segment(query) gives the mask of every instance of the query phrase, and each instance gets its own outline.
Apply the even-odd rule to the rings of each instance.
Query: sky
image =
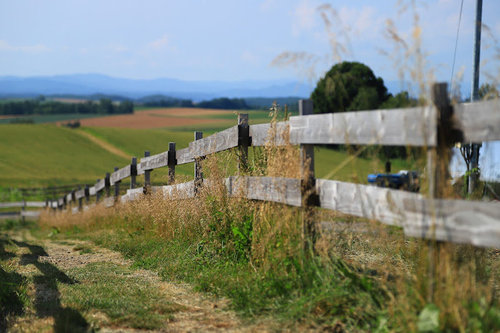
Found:
[[[231,81],[254,80],[296,80],[314,83],[338,60],[360,61],[371,67],[375,73],[386,81],[416,82],[451,81],[453,68],[456,86],[461,85],[462,94],[467,95],[470,90],[476,0],[464,0],[456,56],[455,67],[453,63],[461,0],[261,0],[44,0],[1,0],[0,5],[0,75],[31,76],[85,73],[96,73],[125,78],[149,79],[166,77],[187,80],[214,80]],[[481,82],[500,82],[500,0],[483,0],[483,24]],[[483,147],[484,155],[494,165],[484,172],[499,180],[500,142]],[[393,27],[393,38],[388,38],[388,25]],[[455,158],[455,170],[460,168]]]
[[[450,81],[454,48],[461,0],[367,0],[345,1],[310,0],[144,0],[140,1],[120,0],[5,0],[0,2],[0,75],[30,76],[84,73],[98,73],[118,77],[147,79],[164,77],[188,80],[275,80],[288,79],[316,82],[338,59],[360,61],[370,66],[376,74],[388,81],[398,80],[403,72],[405,80],[413,80],[410,68],[416,68],[413,60],[402,61],[395,49],[395,43],[387,38],[386,28],[388,20],[392,21],[401,38],[414,55],[414,35],[419,34],[422,42],[421,49],[426,65],[421,67],[427,79],[432,72],[436,80]],[[493,60],[500,53],[496,39],[500,39],[500,0],[483,0],[483,21],[488,27],[488,32],[483,34],[483,73],[500,78],[499,59]],[[462,83],[469,85],[471,74],[475,0],[464,0],[455,71],[463,74]],[[290,66],[271,64],[283,51],[317,60],[317,66],[312,70],[308,63],[297,61]],[[348,51],[334,58],[330,42],[333,38]],[[321,17],[322,13],[327,15],[334,26],[329,31]],[[413,30],[415,12],[419,17],[420,33]],[[399,63],[405,63],[410,69],[401,67]],[[405,4],[409,9],[401,11]]]

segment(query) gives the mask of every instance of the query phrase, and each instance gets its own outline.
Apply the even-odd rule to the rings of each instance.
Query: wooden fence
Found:
[[[201,186],[209,186],[212,180],[203,178],[201,162],[205,156],[235,148],[239,149],[239,175],[224,179],[228,196],[242,196],[252,200],[270,201],[305,208],[304,233],[315,237],[314,207],[319,207],[402,227],[406,235],[437,240],[500,248],[500,203],[443,199],[442,184],[447,181],[442,165],[447,165],[446,157],[455,142],[467,143],[500,140],[500,104],[499,100],[453,105],[449,102],[446,84],[434,84],[433,89],[433,105],[414,108],[321,114],[312,114],[312,102],[308,100],[299,101],[299,116],[290,117],[288,121],[271,124],[248,125],[248,114],[239,114],[237,125],[204,138],[201,132],[195,132],[195,140],[187,147],[177,150],[175,143],[170,142],[168,151],[151,156],[147,151],[139,163],[134,157],[130,164],[114,170],[92,186],[79,189],[46,204],[54,209],[65,209],[72,203],[74,212],[88,208],[89,198],[96,195],[96,202],[103,201],[104,205],[111,206],[118,201],[129,202],[151,192],[160,192],[167,198],[190,198],[196,196]],[[425,195],[386,188],[315,178],[314,173],[314,148],[316,144],[388,145],[424,147],[427,151],[427,174],[430,192]],[[241,175],[247,166],[248,146],[263,146],[271,140],[276,145],[292,144],[300,146],[301,179],[273,177],[254,177]],[[193,162],[195,164],[193,181],[174,185],[176,166]],[[151,186],[151,172],[156,169],[168,167],[169,186]],[[120,182],[130,177],[130,187],[125,195],[120,196]],[[137,175],[144,175],[144,187],[135,188]]]

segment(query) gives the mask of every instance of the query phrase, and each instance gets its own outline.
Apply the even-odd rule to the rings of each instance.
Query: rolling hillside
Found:
[[[101,178],[107,172],[111,171],[113,166],[127,164],[127,160],[112,154],[76,132],[66,128],[47,125],[0,125],[0,186],[43,186],[48,185],[81,182],[95,182],[96,178]]]

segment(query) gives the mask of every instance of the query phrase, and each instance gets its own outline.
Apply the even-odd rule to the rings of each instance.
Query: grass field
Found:
[[[199,290],[230,299],[232,309],[248,320],[267,318],[286,326],[306,325],[326,331],[416,331],[427,325],[426,316],[432,316],[432,331],[496,331],[499,322],[498,299],[494,296],[498,286],[498,251],[442,243],[438,248],[425,241],[404,236],[402,229],[319,209],[315,210],[319,221],[332,227],[321,231],[316,247],[318,253],[312,258],[303,251],[301,218],[303,209],[249,200],[228,199],[222,186],[203,191],[193,200],[167,201],[153,197],[114,209],[98,209],[74,215],[69,213],[42,216],[43,235],[60,235],[59,242],[68,242],[72,238],[86,239],[121,253],[133,261],[132,267],[155,271],[164,280],[189,283]],[[115,167],[129,164],[129,158],[119,157],[112,150],[139,157],[147,150],[154,154],[166,151],[169,142],[174,141],[180,150],[193,140],[192,128],[204,131],[206,135],[235,124],[228,113],[211,114],[216,123],[196,124],[198,115],[193,112],[186,128],[179,127],[152,129],[85,127],[75,130],[49,125],[0,125],[0,186],[41,185],[82,182],[93,183]],[[153,311],[131,306],[139,303],[152,309],[157,302],[147,303],[142,294],[133,293],[144,280],[128,281],[120,277],[133,272],[116,266],[90,265],[84,269],[70,269],[68,274],[84,282],[74,285],[58,285],[57,290],[62,306],[54,308],[53,316],[58,323],[56,314],[71,306],[83,323],[94,325],[88,313],[94,308],[105,313],[111,319],[95,325],[116,325],[125,306],[132,314],[124,325],[143,327],[154,319],[144,319]],[[347,151],[315,147],[316,177],[364,183],[368,173],[383,171],[385,161],[378,158],[374,146],[364,150],[366,158]],[[298,147],[250,148],[251,175],[298,177]],[[215,159],[209,157],[203,161],[204,177],[234,175],[236,154],[222,153]],[[192,164],[175,168],[180,180],[192,179]],[[152,183],[166,183],[166,167],[152,172]],[[392,160],[393,170],[417,168],[410,161]],[[175,315],[177,308],[165,303],[160,321]],[[129,295],[115,287],[114,282],[133,286]],[[2,287],[14,296],[24,291],[7,289],[18,285],[10,283]],[[103,269],[110,274],[94,277],[89,274]],[[18,255],[19,249],[11,245],[7,250]],[[77,251],[98,251],[93,246]],[[106,299],[111,305],[103,306],[99,299]],[[434,291],[427,290],[430,280],[435,287]],[[87,295],[98,290],[98,299]],[[179,115],[171,114],[166,119],[179,119]],[[12,277],[11,271],[4,270],[6,278]],[[26,301],[23,306],[27,308],[33,303]],[[264,161],[260,167],[255,161]],[[434,262],[431,254],[440,260]]]
[[[20,120],[31,120],[34,124],[51,123],[60,123],[72,120],[82,120],[82,126],[114,127],[127,128],[161,128],[165,127],[174,128],[179,128],[182,130],[190,130],[222,128],[228,127],[234,124],[237,118],[237,112],[229,110],[203,109],[195,108],[170,108],[136,107],[133,115],[78,114],[80,113],[47,115],[40,115],[0,116],[0,124],[9,124],[13,121]],[[260,110],[245,110],[240,112],[250,113],[250,123],[260,123],[268,121],[269,117],[269,112]]]
[[[5,186],[38,186],[68,183],[87,182],[94,182],[98,178],[102,178],[105,173],[110,171],[114,165],[125,165],[129,161],[111,154],[102,148],[70,129],[48,125],[0,125],[0,185]]]
[[[132,156],[142,157],[146,149],[155,154],[167,150],[168,142],[175,141],[180,149],[186,147],[193,138],[193,131],[184,127],[204,130],[206,135],[236,124],[236,116],[234,112],[222,110],[188,109],[173,109],[155,111],[147,114],[149,126],[161,120],[182,119],[184,126],[173,131],[162,129],[144,129],[91,127],[75,130],[49,125],[30,125],[8,124],[0,125],[0,187],[39,186],[74,183],[94,183],[97,178],[102,178],[106,172],[111,172],[115,166],[123,166],[131,162],[127,159],[113,154],[78,133],[83,130],[121,150]],[[35,122],[53,122],[72,119],[72,115],[55,115],[51,116],[35,116]],[[162,182],[166,176],[166,170],[156,170],[153,175],[153,182]],[[192,165],[177,167],[177,174],[192,175]],[[7,123],[12,119],[0,119]],[[223,115],[222,119],[211,117]],[[196,125],[200,121],[204,126]],[[139,117],[143,112],[138,112]],[[96,115],[86,115],[92,117]]]
[[[233,111],[189,108],[148,108],[131,115],[120,115],[88,119],[88,121],[112,127],[86,126],[76,130],[50,125],[1,125],[0,138],[0,186],[15,186],[65,184],[79,182],[93,184],[97,178],[102,178],[106,172],[112,172],[115,166],[121,167],[131,162],[127,156],[143,157],[147,149],[154,155],[168,150],[168,142],[175,142],[178,149],[186,148],[193,139],[193,130],[203,131],[205,137],[216,132],[235,125],[237,121],[237,113]],[[316,147],[315,169],[317,177],[364,183],[368,174],[382,171],[384,162],[376,158],[371,159],[354,157],[349,158],[348,152],[332,150],[324,147]],[[269,111],[253,111],[248,111],[251,124],[270,122]],[[167,178],[167,170],[162,169],[153,171],[152,181],[157,184],[164,183]],[[176,173],[191,179],[193,170],[192,164],[176,167]],[[393,160],[393,171],[411,168],[406,161]],[[57,116],[40,116],[41,118],[57,120]],[[146,127],[148,128],[127,128],[131,126]],[[255,151],[250,148],[250,159]]]
[[[188,147],[189,142],[193,141],[193,132],[185,130],[154,130],[111,128],[95,128],[84,128],[85,131],[94,135],[108,142],[131,155],[139,157],[143,156],[144,150],[149,150],[151,154],[156,154],[168,150],[168,142],[176,142],[177,149]],[[315,170],[318,178],[322,178],[327,176],[331,179],[361,183],[365,183],[367,175],[374,172],[383,172],[385,162],[377,158],[371,159],[355,157],[346,162],[346,159],[350,156],[347,152],[334,150],[323,147],[317,147],[315,150]],[[397,159],[392,161],[394,171],[409,168],[409,162]],[[192,165],[182,166],[177,168],[179,174],[192,176]],[[215,132],[214,130],[204,132],[204,136],[209,135]],[[164,175],[164,171],[156,170],[153,173]],[[251,159],[253,156],[252,149],[249,150]],[[339,168],[342,163],[344,165]]]
[[[121,167],[131,162],[127,159],[113,154],[78,133],[84,131],[131,156],[142,157],[146,149],[153,155],[168,150],[168,142],[176,142],[177,149],[185,148],[193,139],[193,132],[185,129],[142,129],[87,127],[75,130],[49,125],[1,125],[0,138],[0,186],[44,186],[58,184],[78,183],[79,182],[93,184],[97,178],[102,178],[106,172],[112,172],[115,166]],[[316,147],[315,168],[317,177],[364,183],[368,174],[382,171],[384,162],[377,158],[371,159],[352,157],[342,151],[337,151],[322,147]],[[176,167],[177,174],[190,178],[194,169],[191,164]],[[161,169],[153,172],[152,180],[156,183],[166,182],[167,170]],[[407,161],[393,160],[393,167],[395,171],[409,168]],[[204,130],[204,137],[214,133],[217,129]],[[253,149],[250,149],[250,158],[253,158]]]

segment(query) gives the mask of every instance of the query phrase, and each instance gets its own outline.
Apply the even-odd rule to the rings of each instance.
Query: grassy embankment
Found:
[[[60,232],[58,237],[81,237],[121,252],[134,261],[137,267],[155,270],[165,279],[171,281],[187,281],[200,290],[231,298],[232,306],[245,318],[250,319],[270,316],[280,321],[283,326],[303,325],[321,329],[356,331],[493,331],[500,327],[500,313],[497,294],[500,268],[497,251],[475,249],[468,246],[441,244],[437,247],[426,241],[404,237],[401,229],[318,209],[316,219],[325,227],[317,244],[315,255],[302,252],[301,209],[276,204],[226,198],[222,183],[205,190],[194,200],[168,201],[153,197],[111,210],[98,209],[79,215],[44,216],[43,226]],[[299,176],[297,147],[271,147],[261,149],[249,174],[292,177]],[[204,160],[204,172],[219,180],[230,174],[236,155],[229,153]],[[356,178],[356,165],[371,166],[381,163],[354,158],[346,165],[346,178]],[[338,152],[338,157],[349,158],[348,154]]]

